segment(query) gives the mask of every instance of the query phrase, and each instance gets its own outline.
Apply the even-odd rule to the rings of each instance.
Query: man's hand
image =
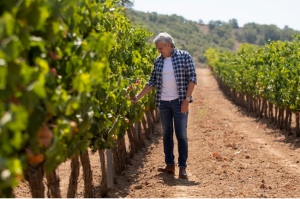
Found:
[[[137,96],[134,96],[131,101],[133,103],[131,104],[135,104],[139,101],[138,100]]]
[[[183,113],[183,114],[187,112],[188,111],[189,103],[187,100],[183,100],[183,101],[181,105],[181,113]]]
[[[141,98],[152,90],[152,87],[148,85],[146,85],[140,93],[135,96],[131,99],[132,104],[136,104]]]

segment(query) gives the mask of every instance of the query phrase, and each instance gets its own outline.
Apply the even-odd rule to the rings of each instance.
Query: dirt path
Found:
[[[135,155],[128,168],[122,175],[117,177],[115,187],[109,192],[109,197],[132,197],[136,198],[147,197],[167,197],[171,198],[178,197],[290,197],[300,197],[300,172],[299,163],[300,159],[299,148],[299,140],[282,131],[277,130],[263,121],[246,115],[243,110],[235,105],[223,95],[209,69],[198,69],[198,82],[193,95],[195,102],[190,105],[190,110],[188,130],[189,144],[189,155],[187,171],[189,175],[189,180],[179,179],[177,167],[175,177],[157,172],[157,166],[164,166],[164,160],[161,133],[161,129],[156,129],[156,134],[152,136],[152,143],[148,143],[148,148]]]

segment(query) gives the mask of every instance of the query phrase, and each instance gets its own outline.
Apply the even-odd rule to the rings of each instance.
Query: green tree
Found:
[[[150,21],[155,22],[157,21],[158,17],[157,18],[157,13],[156,12],[152,12],[151,14],[150,12],[149,19]]]
[[[295,34],[295,31],[287,26],[285,26],[281,33],[281,35],[280,39],[282,40],[286,40],[291,41],[293,38],[293,34]]]
[[[201,19],[199,19],[198,22],[199,25],[204,25],[204,21]]]
[[[265,25],[264,28],[265,36],[265,40],[272,40],[276,41],[281,39],[280,29],[277,26],[273,25]]]
[[[229,19],[229,24],[233,27],[231,28],[238,29],[239,28],[237,19],[231,19],[230,21]]]
[[[257,31],[254,29],[247,28],[242,32],[244,32],[244,36],[246,41],[252,44],[256,44],[255,43],[257,39]]]
[[[210,22],[209,20],[208,26],[210,31],[213,31],[215,29],[216,25],[214,21],[212,19]]]

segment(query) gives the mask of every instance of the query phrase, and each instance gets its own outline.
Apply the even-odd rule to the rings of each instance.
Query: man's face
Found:
[[[161,40],[160,42],[158,42],[155,44],[158,51],[164,58],[170,57],[172,55],[173,49],[171,44],[169,43],[164,44]]]

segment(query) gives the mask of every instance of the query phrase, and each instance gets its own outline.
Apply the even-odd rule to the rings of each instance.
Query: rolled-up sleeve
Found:
[[[156,73],[154,68],[152,72],[151,73],[151,75],[149,81],[145,84],[148,85],[154,88],[156,87]]]
[[[188,56],[186,60],[187,69],[188,81],[197,84],[197,76],[194,62],[190,54],[188,54]]]

